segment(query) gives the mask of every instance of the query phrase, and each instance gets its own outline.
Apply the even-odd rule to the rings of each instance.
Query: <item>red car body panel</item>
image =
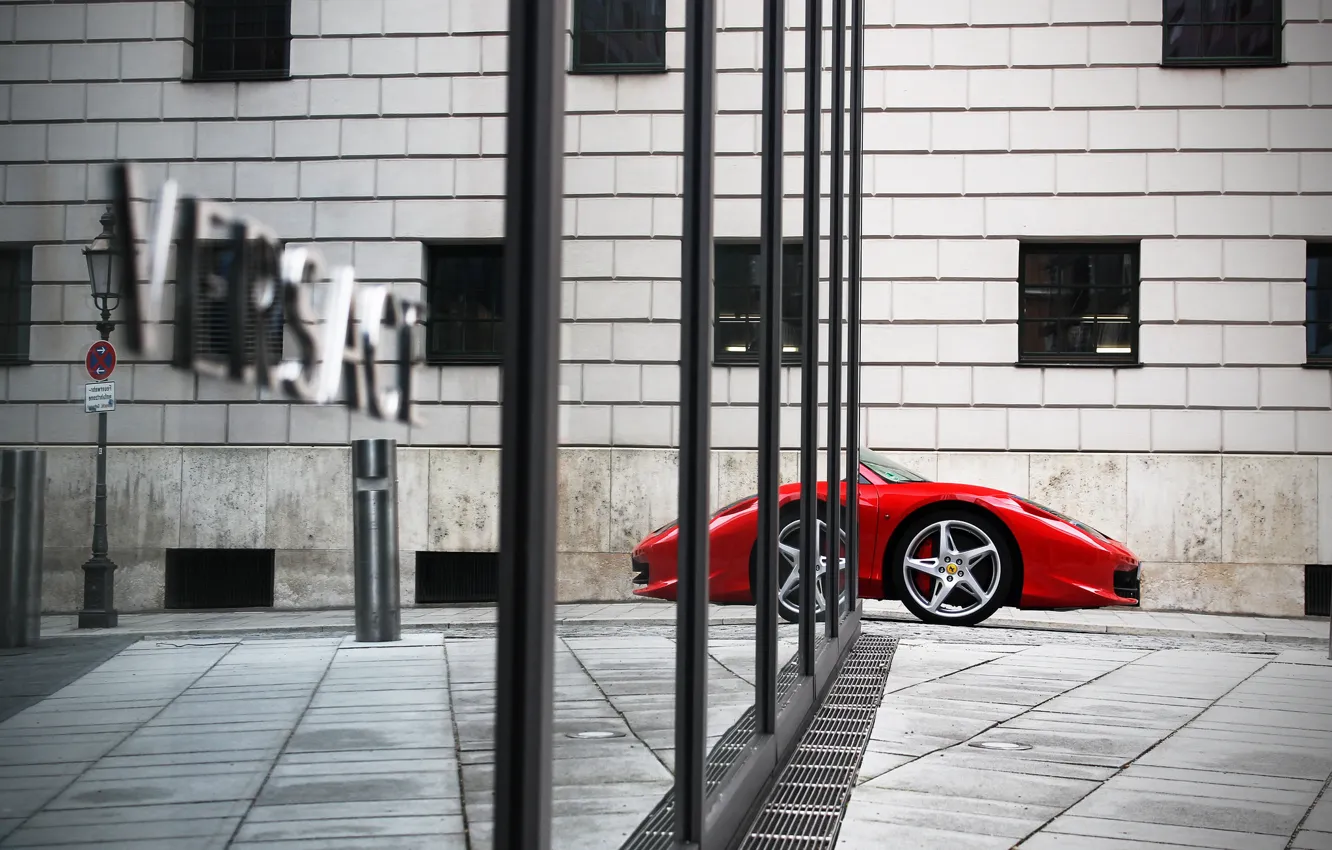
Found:
[[[899,527],[919,510],[941,502],[962,503],[987,512],[1007,528],[1017,549],[1021,582],[1012,601],[1022,608],[1077,608],[1138,604],[1138,599],[1116,592],[1115,574],[1134,572],[1135,586],[1138,560],[1124,545],[1001,491],[972,485],[931,482],[888,483],[863,465],[858,489],[860,596],[871,599],[892,598],[891,583],[885,580],[886,555]],[[710,521],[709,596],[716,603],[752,603],[751,568],[757,532],[757,499],[752,497],[720,510]],[[631,556],[636,572],[646,571],[646,583],[634,590],[635,595],[675,600],[678,556],[678,526],[672,524],[649,535],[634,548]],[[799,501],[800,484],[786,484],[779,489],[779,505],[783,507]],[[820,503],[827,499],[826,481],[815,487]],[[841,486],[841,502],[845,504],[845,482]]]

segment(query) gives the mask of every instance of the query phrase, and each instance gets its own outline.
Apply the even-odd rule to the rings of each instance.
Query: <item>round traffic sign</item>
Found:
[[[89,347],[85,360],[85,366],[89,375],[93,380],[100,381],[108,380],[114,372],[117,362],[117,354],[113,345],[108,341],[96,341]]]

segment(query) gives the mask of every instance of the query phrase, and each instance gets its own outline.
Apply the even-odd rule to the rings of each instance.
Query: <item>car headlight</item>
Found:
[[[1084,523],[1072,518],[1046,506],[1025,498],[1014,496],[1013,498],[1021,504],[1035,508],[1040,511],[1063,521],[1094,537],[1109,540],[1109,536]]]
[[[711,515],[710,520],[714,520],[719,517],[727,513],[756,498],[758,494],[752,494],[735,501],[717,510]],[[657,535],[679,524],[677,518],[652,531],[651,535]]]

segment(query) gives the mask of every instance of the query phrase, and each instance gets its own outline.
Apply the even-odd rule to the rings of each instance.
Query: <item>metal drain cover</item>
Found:
[[[989,750],[1010,751],[1020,751],[1031,750],[1032,746],[1027,744],[1014,742],[985,741],[972,743],[968,746]]]
[[[608,739],[625,737],[625,733],[621,732],[600,730],[602,731],[586,731],[571,733],[567,733],[567,737],[578,739]]]

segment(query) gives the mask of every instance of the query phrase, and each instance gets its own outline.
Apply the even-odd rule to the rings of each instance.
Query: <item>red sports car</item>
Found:
[[[1083,523],[1013,494],[980,486],[932,482],[877,453],[861,449],[859,456],[859,591],[864,599],[899,599],[918,619],[932,623],[975,625],[1005,604],[1025,608],[1073,608],[1139,604],[1139,561],[1125,546]],[[715,603],[753,603],[758,496],[751,496],[716,511],[710,522],[710,598]],[[779,488],[778,611],[788,622],[799,619],[800,485],[793,482]],[[651,533],[631,553],[636,595],[675,600],[678,526],[672,523]],[[819,521],[815,536],[821,552],[825,535],[827,484],[817,484]],[[821,612],[824,604],[822,579],[816,584],[816,605]],[[840,569],[845,572],[845,529],[843,524]],[[841,500],[845,517],[846,482],[841,482]],[[826,570],[827,558],[820,558],[819,572]]]

